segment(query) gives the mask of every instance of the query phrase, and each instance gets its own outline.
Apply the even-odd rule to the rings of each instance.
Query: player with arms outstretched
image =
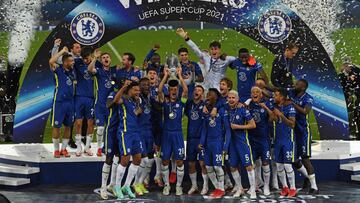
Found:
[[[203,60],[205,68],[207,73],[204,79],[204,84],[203,86],[206,91],[210,88],[215,88],[219,90],[220,81],[225,75],[226,70],[229,64],[236,60],[236,58],[232,56],[228,56],[222,55],[221,50],[221,44],[216,41],[212,42],[209,46],[210,50],[209,53],[201,51],[197,45],[191,40],[187,32],[182,28],[178,28],[176,33],[185,40],[188,45],[194,52],[198,56],[200,60]]]

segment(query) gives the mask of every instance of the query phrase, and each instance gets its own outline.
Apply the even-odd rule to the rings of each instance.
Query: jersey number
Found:
[[[183,156],[185,151],[184,148],[180,148],[179,150],[178,148],[179,154],[179,156]]]

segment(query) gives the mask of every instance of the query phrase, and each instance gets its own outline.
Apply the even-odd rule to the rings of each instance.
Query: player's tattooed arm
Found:
[[[274,112],[275,116],[279,119],[281,119],[284,123],[292,128],[296,127],[295,126],[295,117],[291,117],[287,118],[281,111],[276,108],[275,107]]]
[[[97,73],[96,72],[96,68],[95,67],[96,61],[100,58],[101,54],[101,51],[97,49],[96,49],[93,54],[94,56],[91,62],[88,66],[88,71],[93,74]]]
[[[69,51],[67,47],[65,45],[61,51],[57,53],[53,56],[51,58],[49,61],[49,64],[52,71],[53,71],[57,68],[58,64],[57,66],[57,60],[64,54],[69,52],[67,51]]]
[[[188,88],[184,79],[182,75],[182,68],[180,67],[179,66],[176,70],[178,76],[182,87],[183,88],[183,92],[182,93],[181,98],[186,100],[188,97]]]
[[[168,67],[165,67],[164,70],[164,75],[159,85],[158,97],[157,98],[159,103],[163,103],[165,101],[165,97],[163,91],[164,86],[169,77],[170,73],[170,71]]]

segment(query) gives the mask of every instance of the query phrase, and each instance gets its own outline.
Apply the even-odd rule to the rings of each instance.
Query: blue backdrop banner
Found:
[[[202,21],[216,24],[239,31],[261,44],[275,54],[282,52],[289,41],[296,41],[301,43],[301,50],[295,61],[295,69],[293,73],[296,78],[304,78],[309,81],[309,93],[315,98],[314,109],[319,128],[321,139],[349,139],[347,110],[343,92],[334,67],[328,55],[317,38],[304,22],[291,10],[279,0],[263,0],[253,1],[247,0],[231,1],[203,0],[160,0],[156,1],[134,0],[86,0],[68,14],[50,35],[41,47],[31,64],[23,83],[17,103],[14,131],[14,142],[42,142],[42,137],[52,105],[54,88],[53,75],[48,67],[49,54],[55,38],[60,37],[65,41],[77,41],[84,45],[89,45],[95,48],[99,47],[116,37],[128,31],[138,27],[158,22],[173,21]]]

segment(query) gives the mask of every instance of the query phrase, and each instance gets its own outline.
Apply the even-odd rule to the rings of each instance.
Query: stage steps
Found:
[[[355,181],[360,182],[360,162],[355,162],[351,163],[341,164],[340,167],[343,177],[347,178],[345,179],[350,179],[351,181]]]
[[[0,176],[0,185],[5,186],[20,186],[28,184],[30,184],[30,178],[16,178],[12,177]]]
[[[15,187],[30,184],[33,176],[40,173],[40,168],[36,167],[23,166],[10,164],[0,163],[0,186],[10,186]]]

